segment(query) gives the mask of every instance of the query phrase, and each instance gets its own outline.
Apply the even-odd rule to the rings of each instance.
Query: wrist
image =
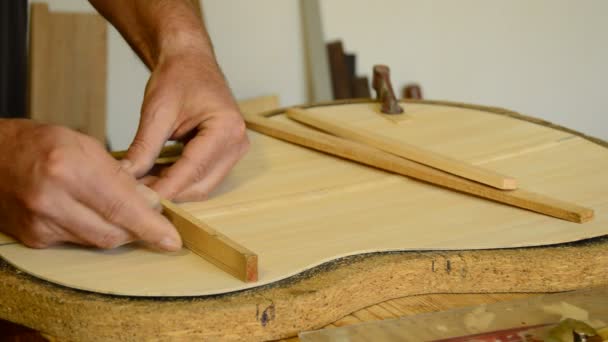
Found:
[[[153,26],[155,31],[153,35],[154,39],[153,45],[155,55],[153,56],[154,62],[153,68],[163,59],[178,55],[196,55],[205,60],[211,60],[215,63],[215,58],[212,45],[201,18],[199,14],[197,14],[189,0],[181,0],[183,1],[174,2],[169,6],[159,6],[158,10],[157,22]]]
[[[168,30],[160,37],[158,45],[158,56],[156,60],[156,64],[160,63],[163,60],[179,56],[196,56],[201,59],[201,62],[210,61],[215,62],[215,58],[212,46],[204,30],[200,29],[185,27]]]

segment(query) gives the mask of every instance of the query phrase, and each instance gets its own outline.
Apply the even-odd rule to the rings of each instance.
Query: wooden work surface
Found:
[[[177,298],[142,298],[110,296],[71,289],[46,282],[19,271],[5,262],[0,263],[0,318],[19,323],[63,339],[76,340],[191,339],[266,340],[293,337],[300,331],[321,328],[365,307],[399,297],[434,293],[552,292],[608,284],[608,238],[597,238],[591,240],[554,246],[466,251],[408,251],[357,255],[329,261],[293,277],[254,289],[212,296]],[[562,143],[585,143],[575,131],[551,130],[546,131],[551,139],[536,141],[541,144],[523,146],[524,153],[510,152],[516,156],[526,156],[533,161],[539,159],[527,153],[545,152]],[[490,146],[480,145],[478,151],[469,155],[471,161],[497,160],[482,152]],[[599,201],[583,203],[592,206],[600,216],[604,213],[600,204],[606,202],[599,192]],[[222,189],[233,189],[240,184],[238,177],[227,182]],[[517,145],[536,139],[538,135],[524,136],[512,143]],[[207,211],[209,219],[227,209],[220,206]],[[585,193],[592,198],[606,183],[601,184]],[[551,192],[550,182],[542,183],[540,190]],[[599,145],[590,145],[592,152],[603,151]],[[519,214],[511,212],[504,219],[513,219]],[[0,248],[13,245],[10,240],[5,240]],[[241,211],[264,209],[244,206]],[[517,130],[505,129],[506,134],[513,134]],[[449,127],[441,133],[449,136]],[[590,159],[593,153],[580,156]],[[444,148],[456,148],[447,143]],[[573,224],[573,229],[585,226]],[[538,122],[546,128],[550,124]],[[582,170],[592,166],[585,164]],[[517,115],[504,111],[509,116]],[[291,165],[296,170],[299,164]]]
[[[174,254],[163,254],[132,245],[105,252],[72,246],[63,246],[42,250],[33,250],[16,243],[0,244],[0,256],[20,269],[43,279],[74,288],[109,294],[132,296],[187,296],[214,295],[272,284],[333,260],[363,253],[408,250],[466,250],[539,246],[576,241],[608,234],[608,182],[603,174],[608,167],[608,149],[573,133],[498,114],[491,108],[422,102],[407,104],[406,112],[410,119],[396,123],[381,116],[376,102],[360,102],[317,106],[309,110],[317,115],[331,116],[419,146],[516,178],[525,189],[595,210],[595,219],[583,224],[578,224],[448,190],[281,141],[256,132],[250,132],[252,149],[208,201],[184,204],[182,208],[258,256],[259,282],[244,283],[187,250]],[[305,133],[313,130],[287,118],[282,110],[278,110],[266,120],[282,123]]]
[[[480,251],[378,253],[364,256],[356,256],[332,262],[302,275],[267,287],[224,295],[173,299],[161,298],[128,298],[89,293],[54,285],[21,272],[0,260],[0,318],[21,324],[63,340],[73,341],[184,340],[269,340],[293,337],[302,331],[322,328],[333,322],[337,325],[377,312],[378,308],[361,311],[353,317],[348,315],[371,305],[406,296],[434,293],[513,293],[556,292],[608,284],[608,238],[559,246]],[[411,299],[404,299],[379,307],[385,309],[401,301],[405,314],[451,308],[448,297],[427,297],[435,299],[428,302]],[[465,295],[452,300],[459,306],[476,304],[475,297],[469,301]]]

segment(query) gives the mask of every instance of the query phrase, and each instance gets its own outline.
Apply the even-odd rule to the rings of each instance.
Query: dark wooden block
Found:
[[[352,98],[351,86],[352,78],[347,64],[342,42],[341,41],[338,41],[327,44],[328,55],[334,99],[347,99]]]
[[[371,94],[370,85],[368,77],[357,77],[353,80],[352,87],[352,93],[354,98],[371,98]]]

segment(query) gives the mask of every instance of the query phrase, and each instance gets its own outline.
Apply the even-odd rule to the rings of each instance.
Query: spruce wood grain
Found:
[[[410,177],[432,184],[509,205],[529,210],[550,216],[577,223],[583,223],[593,219],[594,211],[588,208],[524,190],[503,191],[475,182],[405,159],[384,151],[359,143],[312,130],[303,131],[281,122],[274,121],[259,115],[245,115],[248,127],[263,134],[340,157]]]
[[[225,294],[234,291],[253,300],[242,313],[249,320],[239,320],[231,326],[261,327],[258,319],[276,309],[277,317],[262,330],[275,329],[285,320],[285,327],[293,327],[294,316],[284,316],[290,310],[310,321],[311,315],[302,314],[301,308],[309,308],[315,315],[320,307],[339,308],[327,323],[357,309],[377,302],[379,297],[356,302],[356,307],[343,305],[353,303],[352,296],[346,296],[344,290],[361,283],[368,289],[392,290],[396,286],[411,294],[430,289],[443,292],[464,292],[468,283],[476,291],[481,291],[484,276],[495,285],[493,291],[505,291],[514,287],[528,291],[572,289],[567,284],[591,284],[606,278],[600,271],[603,254],[598,251],[586,257],[580,257],[585,248],[541,248],[562,254],[560,261],[554,255],[545,257],[528,252],[536,248],[523,248],[521,259],[496,259],[491,256],[513,253],[510,248],[544,246],[572,242],[608,234],[608,185],[603,171],[608,169],[608,144],[577,133],[505,110],[471,105],[426,101],[407,101],[409,121],[396,124],[379,116],[377,101],[347,101],[314,106],[314,115],[333,117],[439,153],[518,178],[522,188],[591,208],[596,212],[593,221],[582,225],[457,192],[277,139],[249,130],[250,150],[206,201],[180,204],[180,208],[258,254],[259,280],[254,283],[245,283],[185,247],[180,253],[160,253],[132,244],[108,252],[70,245],[41,250],[30,249],[17,243],[0,245],[0,256],[24,272],[54,283],[77,289],[122,296],[155,297],[199,296]],[[427,252],[434,257],[415,265],[396,265],[385,259],[372,266],[352,270],[358,278],[345,281],[333,297],[310,291],[308,286],[288,291],[284,308],[273,298],[267,301],[257,291],[280,287],[313,272],[329,262],[340,266],[346,256],[397,251],[417,251],[405,255],[416,256]],[[266,120],[287,125],[307,136],[315,130],[286,118],[284,108],[262,114]],[[226,324],[226,312],[205,306],[205,312],[219,312],[222,321],[198,320],[195,329]],[[310,295],[316,299],[295,304],[292,299]],[[393,298],[405,292],[383,293],[382,298]],[[180,318],[177,328],[190,331]],[[362,288],[353,292],[377,295]],[[478,274],[470,268],[481,262]],[[561,274],[553,284],[548,279]],[[310,282],[315,283],[320,279],[313,275]],[[442,273],[448,278],[434,279]],[[461,259],[469,253],[472,260]],[[24,291],[10,286],[22,295]],[[579,267],[590,263],[595,267]],[[317,328],[324,325],[315,320]]]
[[[374,147],[393,154],[452,174],[503,190],[513,190],[517,188],[517,183],[515,179],[492,171],[421,148],[358,127],[354,127],[346,123],[328,118],[321,118],[305,110],[296,108],[292,108],[287,111],[287,116],[294,120],[324,131],[333,135]]]

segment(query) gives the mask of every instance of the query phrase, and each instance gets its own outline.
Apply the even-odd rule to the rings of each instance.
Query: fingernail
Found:
[[[158,194],[154,191],[148,187],[143,184],[139,184],[136,186],[136,190],[143,196],[150,207],[154,209],[159,210],[161,207],[160,198]]]
[[[182,245],[181,241],[179,241],[169,237],[162,239],[158,245],[163,250],[172,252],[177,251],[181,249]]]
[[[131,168],[133,164],[130,160],[126,159],[122,159],[121,161],[120,159],[121,168],[126,171],[127,171]]]

